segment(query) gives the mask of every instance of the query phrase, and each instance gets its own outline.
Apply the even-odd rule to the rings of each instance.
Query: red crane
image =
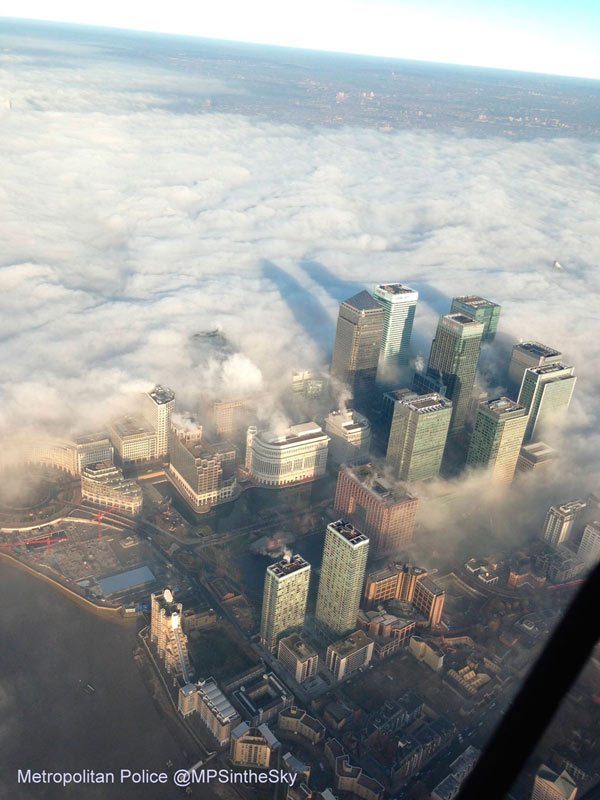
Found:
[[[98,511],[97,515],[94,516],[93,519],[97,519],[98,523],[98,529],[99,539],[102,535],[101,528],[101,522],[102,518],[111,512],[117,509],[117,507],[110,507],[112,508],[102,511]]]
[[[46,536],[48,537],[21,541],[18,542],[0,543],[0,547],[12,547],[33,544],[39,544],[45,541],[47,546],[47,552],[49,551],[51,544],[56,544],[62,542],[68,541],[68,538],[64,537],[59,539],[52,540],[50,535]]]

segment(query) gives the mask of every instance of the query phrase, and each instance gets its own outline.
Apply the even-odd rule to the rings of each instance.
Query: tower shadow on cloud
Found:
[[[340,303],[368,287],[364,282],[346,280],[334,274],[319,262],[313,261],[300,261],[299,265],[308,276],[336,300]]]
[[[313,342],[328,356],[331,352],[335,333],[335,325],[332,321],[328,312],[317,298],[307,289],[300,285],[296,279],[284,270],[272,262],[266,259],[262,261],[262,275],[274,284],[287,304],[293,316]]]

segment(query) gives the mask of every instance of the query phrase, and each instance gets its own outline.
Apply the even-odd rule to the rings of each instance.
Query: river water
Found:
[[[85,769],[115,772],[117,782],[120,768],[166,772],[166,762],[171,759],[177,767],[186,766],[181,749],[156,709],[132,657],[137,641],[135,624],[120,624],[91,614],[46,583],[6,563],[0,562],[0,798],[27,799],[115,798],[180,798],[183,794],[171,784],[162,786],[90,785],[66,788],[49,785],[18,785],[17,770],[75,771]],[[80,682],[92,684],[97,691],[90,696],[82,690]]]

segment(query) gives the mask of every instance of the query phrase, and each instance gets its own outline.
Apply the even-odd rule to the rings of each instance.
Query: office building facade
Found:
[[[543,527],[542,537],[550,546],[555,548],[572,540],[577,533],[577,523],[586,507],[586,503],[578,499],[566,503],[559,506],[551,506],[546,515]]]
[[[446,398],[452,401],[452,415],[448,435],[452,438],[462,434],[467,420],[470,399],[476,375],[484,326],[462,314],[450,314],[441,317],[432,344],[427,371],[434,375],[440,375],[447,388]]]
[[[393,553],[410,544],[413,539],[418,500],[400,485],[389,483],[371,463],[361,466],[345,468],[339,471],[334,503],[334,509],[343,519],[347,519],[369,538],[369,547],[372,554]]]
[[[327,525],[315,615],[318,624],[327,636],[342,636],[355,628],[362,590],[369,545],[369,538],[345,520],[339,520]]]
[[[528,368],[524,373],[518,400],[528,411],[529,418],[525,436],[526,443],[532,440],[538,440],[546,432],[550,431],[554,425],[559,425],[569,407],[575,386],[576,378],[573,374],[573,367],[565,365],[561,362],[555,362],[540,367]]]
[[[374,393],[378,362],[384,325],[384,310],[367,291],[363,290],[341,304],[337,323],[331,369],[331,376],[348,387],[355,402],[359,404],[370,401]]]
[[[451,313],[458,313],[463,314],[484,325],[484,329],[482,337],[482,342],[492,342],[495,337],[498,325],[500,315],[501,307],[497,304],[476,295],[455,297],[452,301]]]
[[[271,432],[258,432],[255,426],[248,428],[247,439],[246,467],[254,481],[259,485],[277,487],[316,480],[325,474],[328,454],[329,437],[314,421],[290,426],[286,434],[278,435]]]
[[[551,769],[542,763],[535,776],[533,790],[531,796],[531,800],[575,800],[577,793],[577,787],[574,781],[564,769],[560,774]]]
[[[391,467],[395,477],[404,481],[425,480],[438,477],[452,415],[453,402],[436,393],[419,396],[410,395],[395,402],[386,456],[386,464]]]
[[[377,383],[384,384],[394,381],[394,377],[398,369],[408,364],[410,352],[410,342],[418,297],[417,291],[399,283],[377,285],[373,294],[374,300],[384,309],[384,324],[377,371]]]
[[[543,366],[547,364],[559,362],[562,358],[562,353],[539,342],[531,341],[519,343],[513,346],[508,373],[508,380],[511,391],[517,396],[520,390],[523,377],[526,369]]]
[[[600,561],[600,521],[595,521],[585,526],[580,544],[578,550],[578,555],[587,565],[592,566]]]
[[[330,438],[329,447],[329,455],[332,462],[338,464],[351,464],[367,461],[371,442],[371,426],[367,418],[353,409],[344,409],[331,412],[325,420],[325,431]]]
[[[496,483],[510,483],[513,479],[528,421],[527,412],[524,407],[505,397],[481,403],[477,415],[467,457],[467,465],[487,470],[492,481]]]
[[[301,630],[304,624],[310,576],[310,565],[300,555],[295,555],[290,560],[284,559],[266,568],[261,619],[260,636],[262,644],[272,652],[276,649],[279,638],[284,635]]]

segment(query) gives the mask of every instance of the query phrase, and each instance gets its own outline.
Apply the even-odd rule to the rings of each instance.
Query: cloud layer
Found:
[[[224,374],[221,391],[244,390],[245,374],[252,387],[278,382],[294,369],[327,365],[339,302],[362,287],[386,280],[400,280],[421,289],[414,341],[417,354],[426,357],[438,314],[448,312],[451,296],[474,292],[502,304],[501,330],[506,342],[534,338],[562,350],[580,376],[567,433],[578,459],[591,467],[598,451],[599,344],[597,314],[599,295],[600,230],[597,224],[599,149],[594,140],[540,140],[474,139],[458,134],[307,128],[235,115],[179,113],[184,98],[240,89],[134,62],[126,70],[107,56],[82,46],[66,52],[47,43],[44,57],[16,47],[1,56],[7,69],[0,83],[3,132],[0,199],[3,240],[0,273],[0,424],[5,431],[25,421],[82,429],[112,413],[113,400],[158,381],[173,386],[183,404],[194,408],[201,393],[210,391],[206,371],[194,363],[192,335],[219,326],[239,352]],[[551,269],[555,257],[566,267],[563,273]]]

